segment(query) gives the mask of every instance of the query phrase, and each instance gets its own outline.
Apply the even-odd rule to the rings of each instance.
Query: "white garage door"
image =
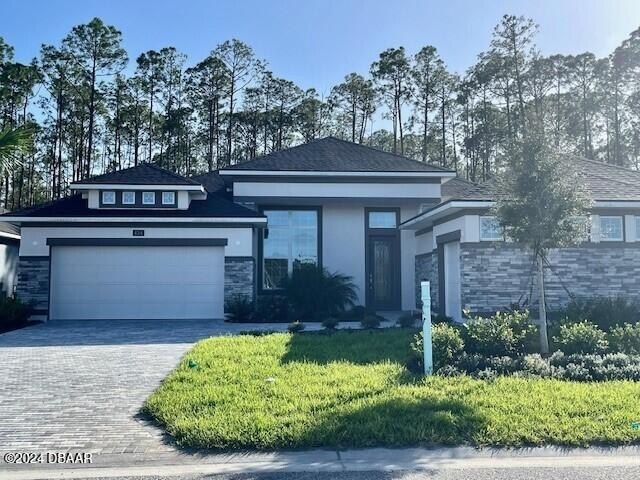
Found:
[[[224,247],[216,246],[151,246],[56,246],[51,248],[51,319],[204,319],[223,318],[224,264]]]

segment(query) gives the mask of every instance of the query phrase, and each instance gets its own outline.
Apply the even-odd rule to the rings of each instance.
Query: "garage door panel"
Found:
[[[57,246],[52,248],[51,297],[51,319],[160,319],[223,318],[224,268],[224,247],[77,247]]]

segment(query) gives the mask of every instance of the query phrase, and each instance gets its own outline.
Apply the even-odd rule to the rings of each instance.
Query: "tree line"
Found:
[[[275,75],[250,46],[234,38],[217,45],[206,58],[189,64],[186,55],[169,46],[141,53],[133,60],[123,48],[121,31],[97,18],[75,27],[56,45],[44,45],[29,65],[13,61],[14,49],[0,37],[0,131],[26,127],[33,135],[31,148],[22,149],[17,164],[0,178],[0,204],[11,210],[66,196],[70,182],[150,161],[184,175],[206,172],[328,135],[332,135],[456,170],[459,175],[476,182],[493,177],[513,142],[534,128],[551,140],[556,150],[622,166],[640,167],[640,29],[635,30],[608,57],[598,58],[592,53],[543,56],[534,44],[538,26],[530,19],[506,14],[494,29],[489,45],[464,74],[451,72],[435,47],[428,45],[413,53],[399,46],[381,52],[366,75],[351,72],[325,95],[312,88],[305,90],[288,80]],[[375,122],[388,127],[375,129]]]

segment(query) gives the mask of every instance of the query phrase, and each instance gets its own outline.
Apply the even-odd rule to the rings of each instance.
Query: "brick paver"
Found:
[[[119,321],[115,322],[52,322],[0,335],[0,451],[81,451],[105,454],[124,453],[161,452],[174,449],[163,437],[161,430],[141,419],[139,413],[143,402],[195,341],[206,337],[247,329],[247,325],[233,325],[212,321],[169,322],[161,321]],[[286,325],[264,325],[270,328],[285,329]]]

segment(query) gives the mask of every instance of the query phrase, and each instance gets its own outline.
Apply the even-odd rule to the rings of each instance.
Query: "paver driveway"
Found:
[[[0,452],[70,451],[94,452],[102,454],[163,452],[174,450],[163,438],[162,431],[140,419],[138,413],[143,402],[195,341],[205,337],[249,329],[247,325],[233,325],[218,321],[137,321],[79,322],[51,322],[0,335]],[[261,328],[284,329],[286,325],[261,325]]]

